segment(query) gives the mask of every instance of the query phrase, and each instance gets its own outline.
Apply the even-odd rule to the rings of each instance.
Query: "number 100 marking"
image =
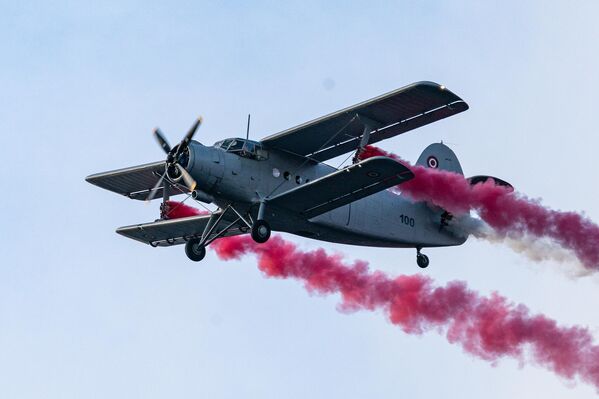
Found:
[[[413,227],[415,226],[415,219],[411,217],[401,214],[400,217],[400,222],[408,226]]]

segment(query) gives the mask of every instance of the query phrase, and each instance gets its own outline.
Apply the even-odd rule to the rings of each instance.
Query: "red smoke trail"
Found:
[[[345,264],[341,255],[330,255],[322,249],[306,252],[278,236],[273,237],[266,244],[256,244],[249,236],[238,236],[217,240],[211,245],[222,260],[237,259],[248,253],[257,255],[259,269],[269,277],[298,279],[304,283],[308,291],[323,294],[340,293],[342,302],[340,308],[345,311],[370,310],[384,310],[391,322],[407,333],[418,334],[431,330],[444,331],[449,342],[461,345],[467,352],[490,362],[508,356],[523,360],[527,358],[567,379],[578,378],[599,388],[599,346],[593,344],[593,337],[585,327],[559,327],[555,321],[541,315],[531,315],[525,305],[515,305],[497,294],[484,297],[469,289],[464,282],[452,282],[443,287],[437,287],[430,278],[420,275],[404,275],[393,278],[381,272],[370,272],[366,261],[356,261],[352,264]]]
[[[205,214],[208,213],[187,205],[181,202],[173,201],[166,201],[166,209],[165,214],[168,219],[174,219]]]
[[[401,185],[399,190],[417,201],[428,201],[456,214],[465,213],[472,209],[477,211],[482,219],[493,228],[502,233],[514,232],[531,234],[535,236],[551,238],[563,247],[572,250],[586,269],[594,271],[599,270],[599,227],[587,218],[577,212],[563,212],[549,209],[536,202],[490,181],[472,186],[464,177],[458,174],[441,170],[408,165],[397,156],[373,146],[368,146],[360,156],[361,159],[379,155],[391,157],[407,165],[415,173],[415,178]]]
[[[443,287],[436,287],[430,278],[420,275],[390,277],[379,271],[369,271],[367,262],[359,260],[347,265],[340,254],[331,255],[322,249],[306,252],[299,250],[295,245],[276,236],[264,244],[256,244],[248,235],[218,239],[210,245],[222,260],[237,259],[246,254],[257,255],[259,269],[269,277],[298,279],[304,283],[308,291],[320,294],[340,293],[342,301],[340,307],[342,311],[383,310],[392,322],[408,334],[421,334],[430,330],[443,331],[449,342],[461,345],[465,351],[488,361],[494,361],[507,356],[522,360],[527,358],[567,379],[577,378],[595,386],[599,391],[599,346],[593,344],[593,338],[588,329],[580,327],[559,327],[555,321],[541,315],[531,315],[525,305],[516,305],[495,293],[488,297],[484,297],[469,289],[464,282],[452,282]],[[187,205],[173,201],[168,201],[171,217],[193,216],[204,212]]]

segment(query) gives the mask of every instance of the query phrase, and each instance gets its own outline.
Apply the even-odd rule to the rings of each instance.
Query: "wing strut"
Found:
[[[375,121],[363,115],[356,114],[356,116],[364,126],[360,141],[357,148],[355,153],[352,159],[352,163],[354,164],[360,161],[359,157],[369,143],[370,137],[371,132],[378,132],[378,129],[384,125],[381,122]]]

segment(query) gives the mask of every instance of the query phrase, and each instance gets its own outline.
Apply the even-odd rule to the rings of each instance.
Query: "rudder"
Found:
[[[463,175],[463,171],[458,159],[454,152],[447,146],[442,143],[433,143],[424,149],[417,161],[415,164],[429,168],[449,171]]]

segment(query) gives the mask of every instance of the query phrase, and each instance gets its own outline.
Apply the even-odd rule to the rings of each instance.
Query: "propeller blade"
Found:
[[[154,187],[153,187],[148,196],[146,199],[147,202],[150,202],[155,196],[162,184],[164,180],[166,173],[166,171],[160,178]]]
[[[193,178],[185,168],[178,164],[176,164],[177,167],[182,176],[182,178],[186,185],[189,189],[190,191],[194,191],[197,185],[196,181]]]
[[[163,150],[168,154],[171,150],[171,148],[160,129],[159,128],[155,128],[153,132],[154,135],[157,141]]]
[[[187,147],[189,143],[192,139],[202,122],[202,117],[198,117],[198,118],[194,123],[179,145],[176,152],[174,156],[175,161],[176,160],[183,150]]]
[[[189,143],[195,134],[202,122],[202,117],[198,117],[186,135],[183,141],[186,145]]]

